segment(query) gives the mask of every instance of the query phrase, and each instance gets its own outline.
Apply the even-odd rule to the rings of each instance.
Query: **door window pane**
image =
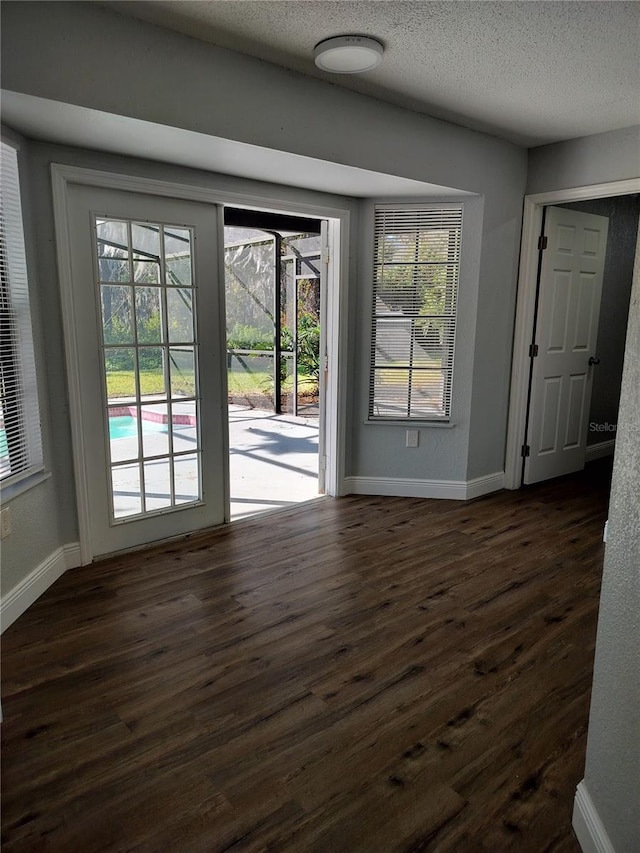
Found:
[[[151,395],[158,396],[164,396],[166,392],[166,387],[164,373],[163,349],[160,347],[149,347],[143,346],[138,348],[138,362],[140,374],[140,392],[143,397]]]
[[[187,286],[192,285],[191,252],[191,235],[189,230],[166,226],[164,231],[165,241],[165,255],[166,285]]]
[[[160,344],[162,339],[161,295],[162,290],[158,287],[135,287],[135,294],[136,331],[138,344]]]
[[[197,429],[197,417],[195,405],[195,401],[173,406],[172,427],[172,436],[174,452],[177,453],[193,450],[198,444]]]
[[[128,228],[126,222],[111,220],[96,220],[97,249],[99,280],[103,282],[131,282],[131,269],[129,257],[129,245]]]
[[[171,488],[171,468],[169,459],[146,461],[144,465],[145,493],[145,510],[149,512],[166,508],[172,505]]]
[[[191,397],[195,396],[195,353],[193,347],[184,347],[178,348],[174,347],[169,349],[169,355],[171,382],[171,391],[172,397]]]
[[[117,466],[112,467],[112,492],[114,516],[117,519],[141,513],[142,509],[139,463]]]
[[[131,415],[131,411],[136,412],[135,407],[119,406],[108,409],[108,425],[111,462],[120,462],[137,460],[139,455],[138,426],[138,418]]]
[[[157,456],[166,456],[169,452],[169,433],[167,409],[166,404],[161,405],[141,406],[140,411],[143,446],[143,456],[147,458]]]
[[[155,224],[141,223],[133,223],[131,228],[132,238],[132,252],[134,260],[134,277],[136,284],[160,284],[160,226]]]
[[[126,402],[135,402],[137,396],[136,379],[136,352],[134,348],[105,348],[104,353],[104,359],[107,399],[112,400],[116,399]]]
[[[198,458],[195,454],[190,456],[183,456],[175,458],[175,499],[177,504],[192,502],[198,500],[200,495]]]
[[[132,290],[130,286],[102,285],[100,289],[102,314],[103,338],[105,344],[134,344],[132,316]]]
[[[194,339],[192,302],[193,290],[182,288],[167,289],[167,311],[168,333],[170,343],[191,343]]]

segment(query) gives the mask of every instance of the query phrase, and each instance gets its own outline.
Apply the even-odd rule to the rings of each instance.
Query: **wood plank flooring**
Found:
[[[468,502],[366,497],[330,499],[68,572],[2,636],[2,824],[4,853],[23,851],[317,851],[321,853],[389,853],[393,851],[503,851],[573,853],[579,850],[570,826],[574,790],[583,772],[610,467],[597,462],[580,475]]]

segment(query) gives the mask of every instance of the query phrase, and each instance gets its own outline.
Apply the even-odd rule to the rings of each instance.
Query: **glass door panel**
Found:
[[[195,366],[195,319],[196,303],[193,282],[192,231],[159,223],[143,223],[95,217],[95,230],[98,282],[101,308],[105,398],[111,479],[111,517],[114,522],[170,509],[201,500],[200,472],[201,444],[197,426],[200,398]],[[181,456],[188,456],[195,473],[188,494],[183,488],[177,501],[175,482]]]

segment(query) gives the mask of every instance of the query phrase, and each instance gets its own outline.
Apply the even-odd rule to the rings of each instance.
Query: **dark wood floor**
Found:
[[[3,851],[296,851],[386,853],[390,851],[578,851],[570,825],[575,784],[582,778],[602,556],[601,540],[608,496],[608,467],[598,464],[585,474],[465,503],[392,498],[327,499],[279,515],[251,520],[177,544],[110,560],[67,573],[3,635],[2,705]]]

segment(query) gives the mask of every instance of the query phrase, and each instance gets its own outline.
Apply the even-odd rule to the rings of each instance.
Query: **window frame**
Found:
[[[1,141],[2,179],[2,198],[1,202],[2,280],[0,284],[3,336],[0,346],[3,355],[0,361],[0,383],[5,372],[5,381],[11,390],[3,392],[12,397],[10,405],[17,409],[14,416],[17,422],[12,438],[7,437],[7,443],[16,442],[15,456],[19,457],[17,470],[9,472],[0,477],[0,493],[4,502],[49,477],[44,468],[37,371],[35,361],[30,287],[25,244],[19,154],[19,146],[3,136]]]
[[[440,428],[452,428],[454,371],[463,249],[464,202],[442,200],[431,202],[374,204],[372,230],[373,241],[371,275],[372,282],[370,316],[369,376],[366,423],[378,425],[409,424]],[[376,372],[384,368],[376,360],[378,321],[386,318],[377,311],[376,300],[379,285],[378,268],[386,266],[376,258],[378,240],[385,232],[383,216],[396,213],[418,219],[425,212],[425,230],[443,230],[434,224],[430,229],[427,220],[435,212],[449,213],[456,212],[458,221],[455,225],[456,234],[453,257],[433,264],[448,264],[455,268],[449,298],[452,309],[439,315],[450,321],[448,339],[442,350],[442,360],[446,364],[441,397],[443,404],[443,413],[431,415],[423,411],[411,416],[411,390],[407,383],[407,414],[375,414],[376,400],[375,394]],[[407,368],[409,384],[416,369],[412,356],[411,363]],[[408,268],[419,262],[405,261]],[[409,314],[407,318],[422,316]]]

